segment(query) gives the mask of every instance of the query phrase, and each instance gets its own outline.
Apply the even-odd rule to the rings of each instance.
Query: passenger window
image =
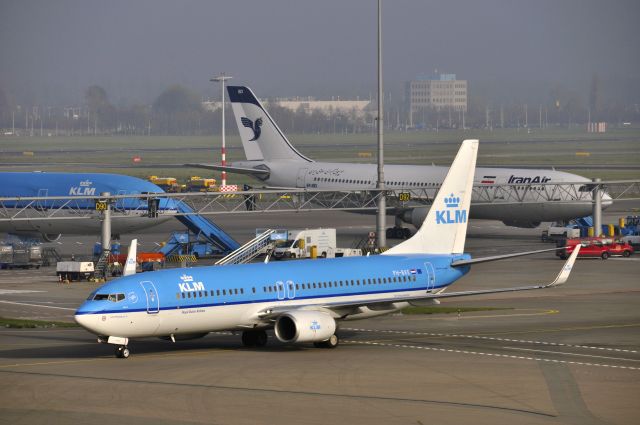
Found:
[[[299,284],[296,284],[296,290],[299,290],[300,288]]]
[[[226,294],[226,289],[223,289],[222,291],[222,295],[225,296]]]
[[[183,292],[181,295],[182,300],[183,299],[185,299],[185,295]]]
[[[180,293],[176,293],[176,299],[180,299]]]
[[[188,299],[189,298],[191,298],[191,294],[189,291],[187,294]]]
[[[219,296],[220,296],[220,290],[216,290],[216,295]]]
[[[253,286],[252,291],[255,295],[256,291],[256,288],[254,287]]]

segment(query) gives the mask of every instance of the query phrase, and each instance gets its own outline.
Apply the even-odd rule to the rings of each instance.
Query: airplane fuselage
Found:
[[[573,174],[552,170],[532,170],[476,167],[474,185],[522,185],[521,203],[502,201],[496,196],[491,204],[475,205],[470,210],[470,218],[498,220],[510,223],[526,224],[568,219],[590,215],[592,211],[591,196],[589,191],[584,190],[590,180]],[[270,161],[241,161],[232,165],[253,168],[261,164],[270,170],[268,177],[262,180],[268,187],[276,187],[337,190],[366,190],[375,188],[377,179],[377,166],[373,164],[315,162],[305,162],[293,160],[274,160]],[[432,200],[440,187],[449,168],[438,166],[404,165],[391,165],[384,166],[385,184],[386,188],[392,190],[405,190],[411,192],[414,197],[428,195]],[[574,188],[563,193],[559,191],[554,199],[568,202],[545,203],[541,201],[537,191],[549,190],[544,183],[576,183]],[[405,220],[420,224],[426,215],[427,208],[415,220]],[[476,192],[472,198],[472,203],[481,202],[480,198]],[[569,200],[568,193],[574,196],[578,194],[578,199]],[[525,185],[533,185],[528,191],[524,191]],[[605,198],[604,207],[610,203]]]
[[[85,198],[99,196],[106,191],[113,195],[126,195],[146,193],[164,193],[161,188],[145,180],[123,175],[94,173],[2,172],[0,176],[0,198],[62,197],[77,196],[79,200],[59,199],[25,200],[3,201],[5,217],[13,217],[18,210],[20,219],[0,221],[0,232],[19,234],[42,234],[46,235],[69,234],[99,234],[101,227],[101,213],[95,210],[95,201]],[[113,207],[112,219],[112,233],[117,234],[129,233],[158,225],[172,218],[169,212],[174,210],[170,200],[164,200],[159,207],[163,210],[163,217],[153,220],[147,219],[147,204],[145,200],[132,198],[118,201]],[[44,219],[47,211],[56,209],[55,217]],[[74,219],[60,219],[70,217]]]
[[[415,255],[356,257],[310,261],[263,263],[167,270],[120,278],[99,288],[76,312],[76,321],[97,335],[115,335],[128,338],[193,334],[222,330],[242,330],[273,327],[272,322],[266,316],[269,310],[278,308],[295,309],[296,305],[304,304],[305,309],[334,304],[347,304],[351,301],[374,303],[378,299],[387,301],[377,307],[342,307],[332,313],[335,320],[355,320],[390,313],[406,306],[406,300],[420,297],[448,286],[468,272],[469,266],[451,267],[451,261],[471,258],[466,254],[453,255]],[[321,277],[316,273],[320,268],[322,272]],[[397,300],[389,303],[389,298]]]

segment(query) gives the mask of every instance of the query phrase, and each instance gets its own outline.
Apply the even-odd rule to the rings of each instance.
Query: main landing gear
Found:
[[[123,359],[129,358],[130,354],[130,351],[126,345],[120,345],[116,347],[115,352],[115,356],[118,358],[125,358]]]
[[[266,345],[268,338],[267,334],[265,330],[250,330],[242,332],[242,342],[245,347],[262,347]]]
[[[317,348],[327,348],[331,349],[336,348],[339,344],[339,339],[337,335],[333,334],[328,340],[320,342],[314,342],[314,346]]]
[[[387,228],[386,231],[386,237],[389,239],[409,239],[411,236],[411,230],[407,228],[396,226],[397,227]]]

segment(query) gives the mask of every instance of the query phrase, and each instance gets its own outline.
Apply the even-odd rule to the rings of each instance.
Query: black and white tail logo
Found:
[[[258,139],[260,137],[261,133],[261,127],[263,122],[261,118],[256,119],[255,123],[251,120],[245,117],[241,117],[241,121],[243,125],[244,126],[251,129],[254,133],[254,137],[248,141],[254,141]]]

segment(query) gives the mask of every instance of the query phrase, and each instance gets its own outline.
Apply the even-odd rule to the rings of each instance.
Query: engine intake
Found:
[[[277,318],[274,329],[276,337],[282,342],[287,343],[322,342],[329,339],[336,332],[336,323],[334,319],[325,313],[314,311],[294,311],[296,312],[286,313]]]

